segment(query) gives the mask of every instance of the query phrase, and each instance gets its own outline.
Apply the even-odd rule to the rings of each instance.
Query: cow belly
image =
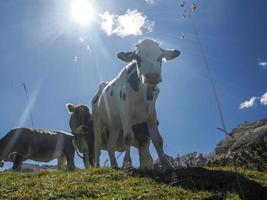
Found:
[[[64,143],[65,143],[66,138],[65,138],[62,136],[57,136],[51,137],[53,136],[50,136],[46,137],[36,137],[31,147],[31,159],[34,160],[42,162],[47,162],[59,157],[59,156],[63,154]]]
[[[36,161],[43,162],[48,162],[55,159],[59,157],[63,154],[61,150],[57,150],[59,151],[49,152],[45,152],[41,153],[39,152],[35,152],[31,155],[29,159]]]

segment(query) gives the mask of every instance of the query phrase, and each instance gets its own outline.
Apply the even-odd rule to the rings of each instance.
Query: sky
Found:
[[[203,57],[191,20],[188,16],[182,17],[185,10],[189,10],[192,3],[196,4],[197,8],[192,17],[210,67],[222,108],[226,126],[228,132],[244,121],[255,121],[267,117],[267,15],[266,10],[267,2],[263,0],[248,1],[238,0],[205,0],[187,1],[184,7],[180,6],[181,1],[171,0],[88,0],[91,6],[86,5],[76,8],[71,0],[19,0],[0,1],[0,102],[1,106],[0,119],[0,137],[4,136],[9,130],[15,127],[31,127],[65,131],[70,132],[68,121],[70,116],[65,107],[66,103],[81,104],[87,104],[91,110],[91,100],[97,91],[100,82],[112,80],[125,65],[116,55],[122,51],[130,51],[134,49],[134,44],[145,38],[151,38],[159,42],[163,48],[178,49],[182,54],[174,60],[163,63],[162,70],[163,82],[158,85],[160,92],[156,105],[160,124],[159,128],[164,140],[164,147],[167,154],[174,156],[196,151],[207,153],[212,151],[219,140],[223,139],[224,135],[215,128],[222,126]],[[138,160],[137,151],[133,147],[132,154],[134,165],[138,166]],[[157,155],[152,144],[151,151],[153,158],[157,160]],[[76,164],[82,168],[82,161],[76,156]],[[104,151],[101,157],[102,164],[107,157],[107,155]],[[26,86],[28,98],[25,94],[23,82]],[[34,124],[31,122],[31,114]]]

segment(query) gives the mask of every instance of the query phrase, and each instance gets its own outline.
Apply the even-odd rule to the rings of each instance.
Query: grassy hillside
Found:
[[[189,168],[161,173],[144,172],[128,170],[117,170],[106,168],[69,172],[63,172],[55,170],[31,173],[7,172],[0,173],[0,199],[89,199],[147,199],[262,199],[267,196],[267,174],[240,168],[222,167],[223,168],[207,168]]]

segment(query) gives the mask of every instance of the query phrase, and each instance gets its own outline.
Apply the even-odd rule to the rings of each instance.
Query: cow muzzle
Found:
[[[160,74],[155,72],[156,73],[149,73],[145,74],[144,78],[144,82],[148,84],[155,85],[159,83],[160,81],[161,83],[161,76]]]
[[[85,125],[82,125],[77,128],[76,129],[74,132],[74,134],[83,134],[81,135],[86,134],[87,134],[89,130],[89,127]]]

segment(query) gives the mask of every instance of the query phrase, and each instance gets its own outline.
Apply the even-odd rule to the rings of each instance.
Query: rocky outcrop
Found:
[[[267,119],[263,119],[254,123],[245,122],[239,125],[237,128],[233,129],[229,136],[227,140],[225,139],[221,140],[216,146],[215,151],[216,155],[223,154],[230,152],[236,152],[240,150],[248,150],[253,147],[258,145],[267,144]]]
[[[207,160],[203,155],[202,153],[196,152],[191,152],[193,153],[189,153],[181,156],[177,156],[175,160],[176,160],[176,166],[179,167],[197,166],[204,165],[207,161]]]
[[[181,156],[177,155],[177,157],[175,158],[168,156],[168,159],[171,164],[173,168],[190,167],[199,166],[207,164],[208,160],[208,158],[201,153],[197,152],[193,152],[191,153],[185,154]],[[159,160],[155,160],[157,161],[154,161],[154,165],[153,166],[156,170],[161,168]]]
[[[220,165],[229,165],[229,164],[248,167],[257,169],[263,171],[267,171],[267,119],[263,119],[253,123],[245,122],[241,124],[230,133],[228,140],[224,139],[219,142],[216,146],[215,151],[216,155],[211,159],[209,160],[209,164]]]
[[[263,119],[252,123],[246,122],[241,124],[236,128],[232,130],[227,139],[221,140],[216,146],[214,152],[207,155],[197,152],[190,153],[174,158],[167,156],[170,162],[174,168],[185,167],[191,167],[204,165],[208,165],[223,166],[230,165],[246,167],[256,169],[262,171],[267,171],[267,119]],[[154,163],[154,169],[160,169],[160,165],[158,159]]]

